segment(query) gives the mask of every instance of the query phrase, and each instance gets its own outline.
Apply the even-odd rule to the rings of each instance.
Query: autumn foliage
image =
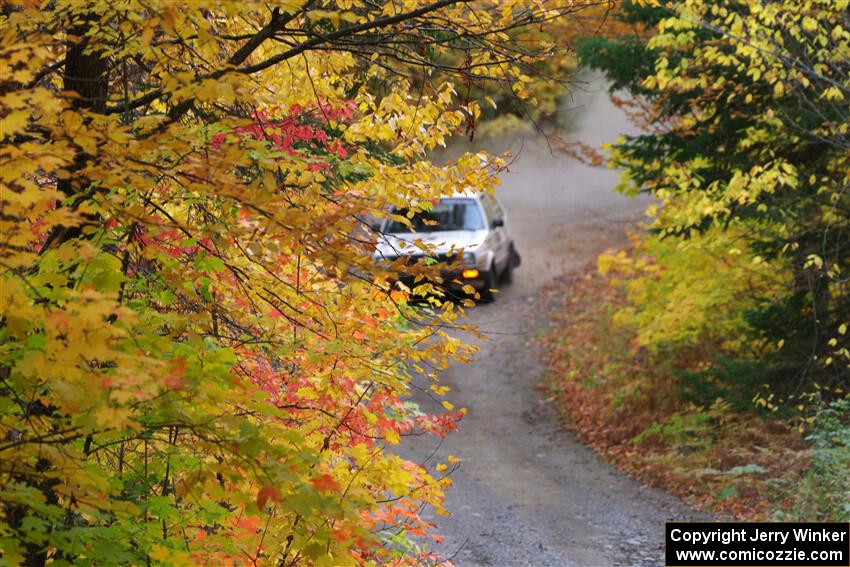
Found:
[[[651,35],[625,35],[615,40],[591,38],[578,48],[587,64],[607,71],[616,89],[626,89],[642,109],[636,116],[646,128],[645,135],[623,138],[612,143],[612,163],[626,170],[621,189],[629,193],[645,192],[657,199],[647,212],[652,221],[649,247],[667,246],[666,270],[638,266],[639,258],[614,266],[646,274],[642,293],[635,285],[636,316],[666,334],[651,339],[645,331],[641,342],[662,347],[688,334],[723,340],[736,361],[732,366],[716,362],[712,377],[721,382],[748,364],[763,383],[800,390],[813,384],[846,389],[850,383],[847,325],[850,318],[850,295],[846,280],[850,250],[843,236],[847,222],[848,154],[847,150],[850,90],[846,53],[850,44],[845,2],[709,2],[691,0],[682,3],[648,2],[642,8],[627,2],[619,17],[651,31]],[[707,293],[685,294],[692,273],[683,266],[713,266],[714,276],[699,284]],[[683,304],[690,313],[674,322],[663,302]],[[668,325],[649,321],[656,317],[666,318]],[[710,323],[698,329],[700,318]]]
[[[459,308],[435,299],[427,310],[409,308],[406,293],[390,287],[391,272],[375,267],[363,215],[383,215],[391,206],[421,207],[457,189],[490,190],[502,162],[487,155],[465,155],[446,167],[436,167],[425,156],[479,116],[477,101],[458,102],[452,85],[420,75],[454,51],[464,54],[448,73],[464,74],[467,80],[499,82],[518,97],[527,96],[525,67],[546,51],[547,40],[494,56],[492,46],[505,41],[507,30],[554,20],[572,11],[572,2],[416,0],[378,4],[359,0],[195,3],[62,1],[42,3],[21,0],[4,3],[0,12],[0,235],[0,550],[3,564],[357,564],[427,560],[425,508],[440,510],[448,478],[387,450],[409,433],[443,435],[457,424],[461,411],[425,416],[406,400],[412,374],[431,376],[469,351],[449,334]]]
[[[610,165],[624,170],[620,192],[651,196],[643,231],[633,236],[632,247],[601,255],[597,273],[580,280],[563,309],[561,333],[552,344],[553,393],[582,437],[624,467],[711,508],[746,518],[846,521],[850,516],[850,333],[848,214],[850,96],[849,37],[846,1],[653,1],[623,2],[616,16],[626,28],[616,37],[586,37],[576,46],[583,64],[606,72],[617,103],[629,111],[643,132],[610,141]]]

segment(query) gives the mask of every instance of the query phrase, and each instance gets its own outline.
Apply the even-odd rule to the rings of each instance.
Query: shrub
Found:
[[[842,398],[826,405],[815,415],[814,426],[805,439],[812,444],[809,470],[804,475],[793,507],[782,515],[782,519],[797,520],[846,522],[850,521],[850,398]]]

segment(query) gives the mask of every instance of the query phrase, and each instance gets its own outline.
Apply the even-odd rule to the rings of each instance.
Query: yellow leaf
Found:
[[[29,112],[25,110],[15,110],[0,119],[0,137],[9,137],[24,130],[27,125],[29,117]]]

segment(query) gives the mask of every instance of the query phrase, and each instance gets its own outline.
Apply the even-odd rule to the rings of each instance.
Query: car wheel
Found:
[[[511,268],[515,268],[521,266],[521,258],[519,254],[514,247],[513,243],[511,243],[509,253],[509,260],[508,262]]]
[[[485,285],[480,291],[479,289],[480,302],[487,303],[493,302],[495,298],[493,290],[496,288],[497,284],[495,265],[492,265],[488,271]]]
[[[513,267],[512,257],[509,257],[503,270],[500,275],[500,279],[502,283],[509,283],[512,281],[513,273]]]
[[[500,276],[501,281],[505,283],[509,283],[512,281],[513,269],[521,264],[521,259],[514,247],[513,243],[510,243],[509,252],[505,267]]]

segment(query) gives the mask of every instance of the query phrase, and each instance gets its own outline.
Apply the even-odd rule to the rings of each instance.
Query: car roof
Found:
[[[483,193],[479,192],[476,192],[469,191],[465,192],[457,192],[450,195],[441,196],[440,199],[447,199],[452,198],[450,199],[465,198],[473,198],[480,199]]]

